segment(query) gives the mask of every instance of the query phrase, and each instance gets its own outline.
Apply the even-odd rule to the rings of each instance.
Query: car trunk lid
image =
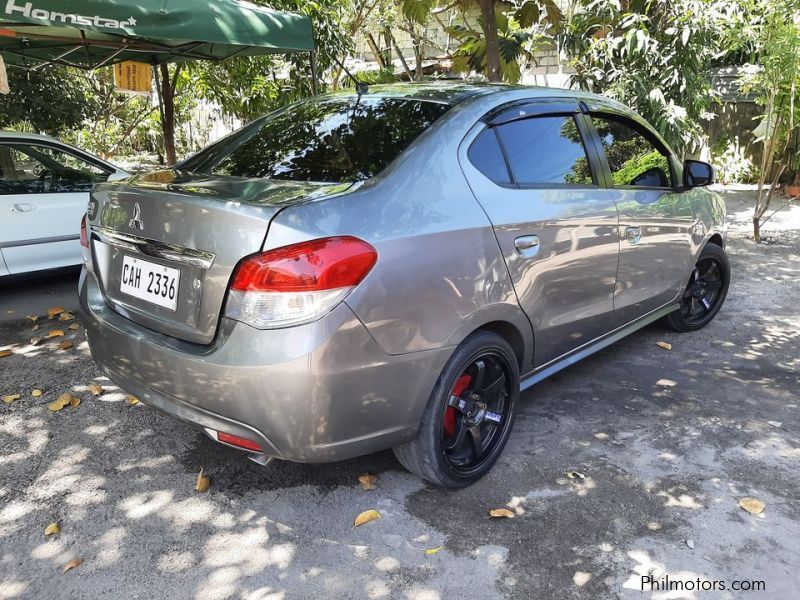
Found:
[[[153,330],[191,342],[209,344],[214,338],[231,276],[238,262],[244,257],[261,250],[270,221],[283,207],[344,191],[349,185],[270,180],[199,176],[172,171],[161,171],[95,187],[88,211],[93,267],[109,306],[127,318]]]

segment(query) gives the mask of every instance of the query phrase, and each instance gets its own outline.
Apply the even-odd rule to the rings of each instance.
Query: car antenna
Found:
[[[369,89],[368,84],[359,80],[346,68],[344,64],[337,59],[338,58],[333,57],[333,61],[340,67],[342,68],[350,80],[351,79],[354,83],[356,92],[360,99],[363,94],[368,93]]]

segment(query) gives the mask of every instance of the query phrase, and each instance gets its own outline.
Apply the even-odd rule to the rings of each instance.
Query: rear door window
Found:
[[[347,96],[311,100],[291,105],[284,110],[258,120],[185,161],[178,168],[199,173],[250,178],[267,178],[302,181],[343,182],[366,180],[378,174],[432,124],[451,107],[446,104],[409,99]]]
[[[497,133],[508,160],[515,182],[522,185],[592,185],[594,180],[582,139],[575,118],[571,116],[545,116],[513,121],[497,126]]]

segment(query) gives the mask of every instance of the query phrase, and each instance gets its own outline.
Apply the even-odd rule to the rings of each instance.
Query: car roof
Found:
[[[21,139],[43,141],[52,142],[69,146],[69,144],[66,144],[55,138],[48,136],[39,134],[23,132],[11,131],[5,130],[7,131],[0,131],[0,139]]]
[[[572,98],[589,101],[593,103],[616,107],[622,109],[627,108],[608,98],[591,93],[568,89],[514,84],[490,83],[466,83],[453,80],[417,83],[401,83],[369,85],[366,95],[371,96],[437,102],[452,105],[460,104],[472,99],[494,95],[505,95],[511,92],[524,91],[526,96],[532,98]],[[353,88],[333,94],[336,95],[357,93]]]

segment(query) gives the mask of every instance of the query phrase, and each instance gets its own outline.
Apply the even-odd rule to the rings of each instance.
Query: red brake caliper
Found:
[[[448,406],[445,413],[443,426],[447,437],[450,437],[454,435],[456,431],[456,423],[457,411],[453,406]],[[469,374],[462,374],[456,381],[451,391],[451,396],[459,397],[468,387],[472,378]]]

